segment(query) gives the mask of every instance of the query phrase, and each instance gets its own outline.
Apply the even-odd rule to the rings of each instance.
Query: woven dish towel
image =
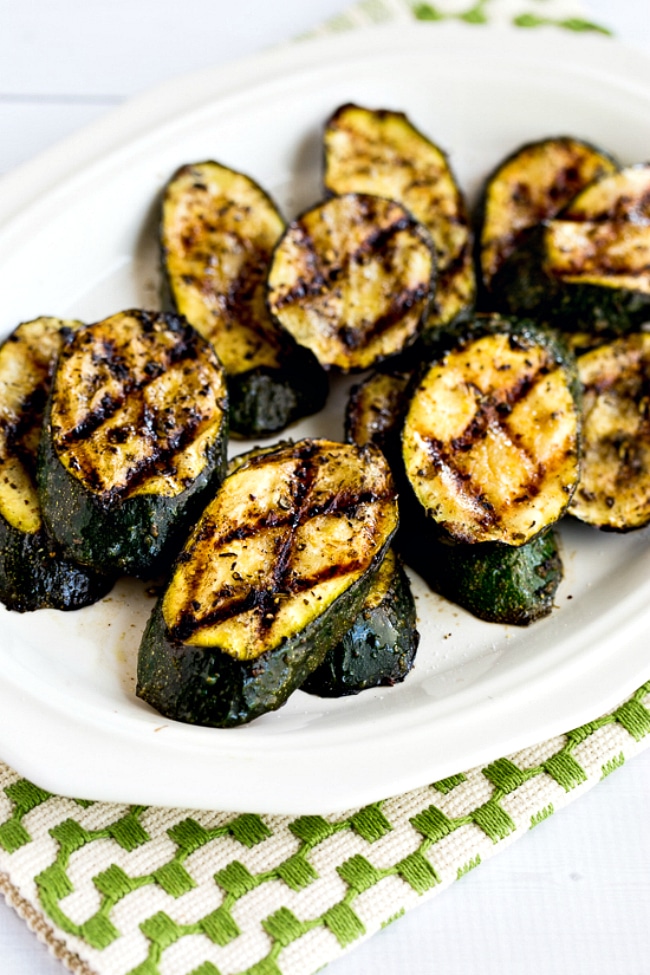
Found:
[[[71,971],[88,975],[311,975],[423,900],[431,897],[586,791],[650,743],[650,681],[608,714],[554,739],[417,790],[341,814],[291,817],[149,808],[63,798],[49,794],[0,763],[0,888],[8,901]],[[326,32],[391,19],[459,19],[471,24],[509,22],[525,28],[551,24],[574,30],[604,30],[564,0],[484,0],[409,4],[400,0],[365,0],[323,27]]]

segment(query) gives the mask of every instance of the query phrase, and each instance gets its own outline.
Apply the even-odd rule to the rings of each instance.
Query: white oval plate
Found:
[[[650,554],[648,530],[618,537],[568,523],[562,530],[565,574],[553,616],[526,629],[481,623],[430,592],[415,578],[422,640],[414,670],[400,687],[367,691],[357,697],[325,702],[298,691],[281,710],[238,729],[212,730],[166,721],[134,697],[135,669],[140,633],[153,603],[142,585],[123,581],[97,606],[70,614],[43,611],[23,616],[0,609],[0,751],[4,760],[46,789],[78,797],[152,804],[298,814],[348,808],[417,787],[566,730],[602,713],[650,677],[647,625],[650,602]],[[344,101],[403,110],[447,152],[461,184],[472,200],[483,177],[503,156],[526,140],[567,132],[603,145],[627,163],[646,159],[650,145],[650,63],[606,39],[564,36],[557,32],[511,32],[422,24],[376,29],[274,51],[262,57],[176,81],[138,99],[0,182],[0,335],[40,313],[95,320],[126,307],[157,305],[156,206],[163,183],[180,163],[212,158],[249,173],[274,195],[289,216],[320,197],[320,130],[325,118]],[[340,383],[323,414],[293,428],[289,434],[341,437],[345,383]]]

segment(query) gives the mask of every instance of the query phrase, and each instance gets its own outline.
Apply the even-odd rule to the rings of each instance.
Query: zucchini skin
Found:
[[[203,507],[206,498],[220,483],[225,473],[227,444],[227,399],[223,391],[219,393],[220,425],[217,433],[205,446],[203,467],[188,486],[177,494],[149,493],[121,494],[112,490],[95,492],[63,464],[55,446],[52,416],[56,386],[55,380],[46,409],[38,456],[37,481],[46,530],[59,544],[68,557],[97,571],[113,574],[124,573],[147,578],[168,568],[190,525]],[[180,317],[134,310],[113,317],[131,316],[146,329],[159,328],[185,344],[190,363],[198,357],[202,346],[213,361],[218,377],[221,369],[207,343]],[[104,327],[114,319],[97,324]]]
[[[230,434],[237,438],[266,438],[278,433],[299,419],[319,412],[325,404],[329,391],[329,382],[326,373],[308,350],[293,346],[285,353],[281,367],[274,369],[263,367],[227,376],[229,400],[229,422]]]
[[[551,528],[522,546],[512,546],[491,542],[469,545],[448,543],[440,538],[422,516],[419,521],[417,536],[405,530],[399,537],[400,551],[407,563],[422,577],[432,590],[486,622],[523,626],[527,626],[547,616],[552,612],[555,594],[563,576],[563,567],[556,532]]]
[[[413,666],[419,641],[415,604],[407,576],[398,558],[389,551],[371,587],[363,608],[338,644],[327,652],[323,661],[302,685],[301,690],[323,697],[337,697],[355,695],[366,689],[383,686],[392,686],[403,681]],[[389,585],[377,603],[373,591],[384,568],[390,573]]]
[[[95,572],[62,556],[57,545],[42,530],[32,533],[18,531],[0,517],[0,601],[10,610],[22,613],[48,608],[64,611],[73,611],[95,603],[106,595],[114,585],[114,577]]]
[[[164,716],[186,723],[225,728],[240,725],[281,707],[292,693],[302,685],[310,672],[320,664],[328,651],[340,641],[361,610],[372,580],[372,573],[357,581],[294,639],[250,661],[238,660],[220,650],[189,645],[173,639],[164,621],[161,600],[157,605],[144,632],[138,655],[136,694]]]
[[[380,452],[373,448],[360,449],[325,441],[305,441],[252,451],[232,463],[229,476],[204,513],[178,557],[169,582],[153,612],[142,639],[138,659],[137,695],[165,716],[180,721],[218,727],[236,726],[280,707],[320,663],[329,649],[338,643],[358,615],[397,528],[397,503],[390,473]]]
[[[588,283],[575,284],[562,282],[544,271],[544,226],[540,225],[526,234],[515,251],[504,262],[493,280],[492,307],[504,315],[535,318],[542,325],[570,334],[586,333],[594,344],[602,343],[634,330],[647,319],[650,311],[650,296],[638,292],[611,288]]]
[[[45,520],[49,530],[64,551],[69,552],[79,564],[102,568],[107,572],[120,573],[147,578],[166,570],[181,545],[189,526],[199,514],[206,498],[220,482],[225,471],[225,438],[207,452],[205,468],[190,488],[174,498],[157,495],[139,495],[116,503],[91,494],[62,464],[52,445],[51,437],[46,433],[42,439],[39,454],[40,488]]]

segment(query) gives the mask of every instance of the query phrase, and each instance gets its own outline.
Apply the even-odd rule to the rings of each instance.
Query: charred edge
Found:
[[[304,251],[305,274],[299,278],[298,282],[283,294],[272,296],[271,303],[274,310],[278,311],[287,306],[318,296],[335,284],[344,272],[343,264],[339,261],[330,263],[322,260],[312,236],[307,230],[303,223],[298,223],[295,232]],[[393,238],[402,231],[418,226],[410,215],[403,212],[400,207],[400,215],[388,226],[373,229],[353,252],[345,255],[345,263],[350,264],[367,259],[372,253],[386,249]],[[361,208],[364,219],[369,219],[373,207],[367,203]]]

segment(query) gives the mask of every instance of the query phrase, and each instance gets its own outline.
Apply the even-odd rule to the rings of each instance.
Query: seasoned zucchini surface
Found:
[[[202,515],[176,563],[171,579],[153,614],[140,646],[137,694],[168,718],[220,727],[242,723],[281,705],[341,638],[356,618],[397,526],[396,497],[387,464],[379,451],[321,440],[307,440],[254,454],[234,468]]]
[[[211,347],[183,318],[131,309],[74,332],[60,354],[47,410],[39,460],[39,488],[45,523],[67,553],[80,562],[103,569],[145,575],[164,567],[185,528],[200,508],[202,497],[219,483],[224,474],[227,433],[227,401],[223,370]]]
[[[337,645],[328,651],[323,661],[302,685],[302,690],[324,697],[335,697],[353,695],[371,687],[392,686],[403,681],[413,666],[419,640],[416,624],[416,609],[408,578],[392,548],[387,554],[374,579],[361,611],[350,628]]]
[[[268,279],[268,302],[272,313],[284,328],[301,344],[312,350],[322,365],[346,371],[360,370],[399,352],[416,339],[431,301],[434,275],[434,251],[428,232],[399,204],[373,195],[351,193],[330,199],[309,210],[290,224],[274,252]]]
[[[111,580],[79,566],[63,556],[58,546],[45,532],[35,479],[38,446],[46,400],[56,359],[63,342],[63,334],[79,327],[80,322],[48,317],[42,317],[18,326],[0,346],[0,601],[11,609],[23,612],[44,608],[72,610],[96,601],[110,588]]]
[[[531,314],[563,330],[600,336],[602,341],[633,329],[648,318],[650,305],[650,165],[630,167],[605,177],[584,189],[558,216],[535,229],[503,265],[493,284],[499,306],[513,314]]]
[[[489,289],[493,277],[510,254],[515,250],[522,235],[526,230],[554,216],[582,189],[600,177],[615,171],[617,165],[607,153],[581,140],[571,137],[553,137],[529,143],[518,149],[494,170],[486,181],[478,208],[477,251],[482,280]]]
[[[578,374],[583,387],[583,454],[581,479],[568,511],[582,521],[606,530],[625,531],[642,527],[650,521],[650,333],[633,333],[578,357]]]
[[[351,192],[369,193],[394,200],[404,205],[430,232],[436,251],[437,271],[436,289],[425,329],[447,324],[469,310],[475,299],[475,278],[472,250],[472,235],[465,201],[444,152],[421,133],[404,113],[383,109],[370,109],[352,104],[340,106],[327,122],[324,134],[325,164],[324,184],[327,191],[339,195]]]
[[[214,347],[226,371],[229,391],[231,433],[244,437],[265,436],[277,432],[296,419],[321,409],[327,396],[327,379],[310,352],[298,347],[288,335],[280,331],[271,320],[265,304],[265,282],[271,253],[284,228],[284,221],[269,196],[251,178],[211,161],[181,167],[166,185],[162,210],[161,233],[163,264],[169,297],[175,310],[179,311]]]
[[[496,317],[477,322],[466,338],[431,364],[412,396],[403,429],[402,446],[406,474],[416,496],[427,513],[449,536],[464,543],[499,541],[520,546],[558,520],[567,507],[577,484],[579,469],[579,413],[574,363],[571,356],[551,335],[527,322],[516,323]]]

